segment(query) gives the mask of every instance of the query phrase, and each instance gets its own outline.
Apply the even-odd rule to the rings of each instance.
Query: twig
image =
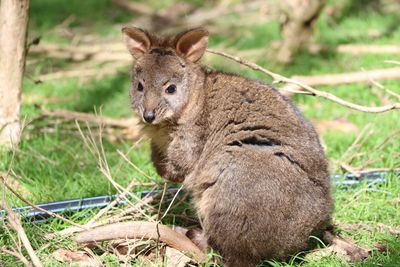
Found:
[[[277,82],[285,82],[293,84],[299,87],[304,89],[306,94],[310,94],[314,96],[321,97],[358,111],[373,113],[379,113],[388,111],[394,109],[400,109],[400,103],[396,103],[379,107],[369,107],[363,106],[349,102],[338,97],[330,93],[322,91],[317,90],[308,85],[302,83],[293,79],[287,78],[281,75],[268,70],[252,62],[247,61],[238,57],[222,52],[207,49],[208,52],[225,57],[237,62],[250,68],[254,70],[259,71],[270,76]],[[400,76],[400,69],[399,67],[395,75]],[[297,91],[292,91],[295,93],[300,93]]]
[[[372,130],[370,130],[371,126],[371,124],[368,124],[364,126],[364,127],[358,135],[354,141],[347,149],[342,155],[341,159],[345,159],[349,153],[353,151],[357,148],[360,147],[360,142],[361,144],[372,134]],[[350,161],[353,159],[351,158],[349,161]],[[361,140],[364,138],[364,141]]]
[[[130,165],[136,170],[146,177],[147,178],[155,182],[155,183],[162,184],[156,180],[152,177],[150,176],[142,170],[140,168],[127,158],[127,156],[119,150],[117,150],[117,153]]]
[[[356,159],[369,153],[367,152],[360,152],[356,153],[363,145],[367,141],[369,137],[372,133],[372,131],[367,131],[371,125],[367,124],[362,130],[353,143],[343,154],[341,158],[342,163],[338,164],[342,167],[341,168],[346,170],[352,173],[356,176],[364,172],[392,170],[395,171],[398,169],[394,168],[384,168],[366,169],[366,166],[370,165],[372,159],[368,159],[363,166],[356,168],[349,165]],[[372,151],[379,151],[383,149],[387,145],[397,140],[397,136],[400,132],[400,130],[395,130],[388,135],[385,139],[374,147]],[[350,152],[355,153],[349,157],[348,156]]]
[[[16,231],[24,246],[35,267],[43,267],[43,265],[38,257],[35,252],[23,228],[19,218],[18,218],[17,214],[10,209],[3,199],[2,201],[1,199],[1,205],[8,215],[7,217],[10,224],[12,228]],[[4,183],[4,178],[3,181]]]
[[[13,248],[13,250],[9,250],[5,248],[1,247],[0,246],[0,251],[2,251],[4,253],[8,254],[17,258],[21,261],[24,265],[29,267],[32,266],[32,265],[25,256],[24,256],[20,253],[16,252]]]
[[[157,234],[156,245],[156,251],[157,255],[159,255],[159,251],[160,233],[159,226],[161,221],[160,220],[160,213],[161,207],[163,203],[167,187],[167,184],[165,183],[162,191],[162,195],[160,200],[159,205],[157,212],[157,219],[156,230]]]
[[[340,168],[341,167],[343,171],[353,174],[355,177],[359,178],[361,177],[361,173],[357,171],[351,166],[348,164],[344,162],[340,164]]]
[[[393,96],[394,97],[396,97],[399,101],[400,99],[400,94],[398,94],[388,89],[380,83],[374,80],[375,79],[369,79],[371,80],[369,81],[377,87],[381,89],[385,90],[385,92]]]
[[[165,212],[164,213],[160,220],[161,220],[167,215],[175,200],[178,195],[183,188],[183,184],[177,191],[174,195],[174,196]]]

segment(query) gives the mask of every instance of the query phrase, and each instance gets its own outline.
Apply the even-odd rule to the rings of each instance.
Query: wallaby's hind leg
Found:
[[[201,249],[201,250],[206,251],[208,247],[207,238],[205,235],[204,231],[203,229],[195,228],[187,229],[189,228],[180,227],[178,226],[174,228],[175,231],[186,236],[187,237],[197,246]]]
[[[208,181],[205,177],[209,177],[208,182],[203,183],[203,190],[201,194],[194,196],[198,212],[202,220],[204,230],[210,246],[221,254],[225,261],[232,266],[237,266],[234,261],[240,261],[241,266],[255,266],[261,259],[274,259],[283,260],[289,255],[307,248],[310,235],[328,220],[331,208],[330,196],[326,192],[324,187],[314,183],[304,172],[289,164],[280,157],[264,155],[259,158],[253,159],[251,155],[246,155],[246,150],[234,155],[236,159],[222,168],[220,160],[218,169],[212,168],[216,165],[210,157],[208,163],[194,176],[199,180]],[[269,170],[260,169],[259,165],[270,166]],[[246,168],[242,168],[243,164]]]

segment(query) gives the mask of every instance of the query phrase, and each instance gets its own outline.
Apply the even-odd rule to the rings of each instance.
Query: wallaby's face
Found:
[[[137,28],[123,28],[124,37],[128,48],[135,60],[131,75],[132,75],[131,89],[130,93],[132,106],[145,123],[154,124],[158,124],[163,122],[176,120],[190,99],[191,91],[194,87],[193,70],[194,63],[200,59],[206,49],[208,37],[208,32],[201,29],[197,29],[183,33],[173,39],[161,41],[151,36],[145,32]]]
[[[155,53],[146,55],[138,59],[132,70],[131,99],[133,107],[145,122],[155,124],[171,119],[178,115],[188,101],[190,91],[185,63],[180,62],[179,56],[173,55],[162,55]]]

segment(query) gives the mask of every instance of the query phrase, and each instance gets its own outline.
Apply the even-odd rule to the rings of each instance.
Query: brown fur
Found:
[[[305,249],[309,242],[309,236],[320,231],[329,220],[332,209],[329,174],[327,170],[327,162],[315,131],[311,125],[291,103],[270,85],[232,74],[204,71],[196,61],[204,52],[209,33],[201,29],[195,29],[164,41],[146,34],[151,44],[137,53],[128,43],[128,47],[137,60],[133,68],[131,98],[133,106],[142,117],[144,110],[152,110],[156,114],[154,122],[145,125],[145,131],[152,141],[152,158],[158,173],[167,179],[184,183],[185,187],[193,193],[196,208],[210,246],[219,252],[228,266],[254,266],[262,259],[285,259],[292,254]],[[125,37],[135,39],[134,46],[143,42],[128,31],[141,31],[135,28],[124,28]],[[176,85],[177,92],[171,95],[165,94],[165,87],[172,83]],[[138,81],[143,83],[143,92],[137,92]]]

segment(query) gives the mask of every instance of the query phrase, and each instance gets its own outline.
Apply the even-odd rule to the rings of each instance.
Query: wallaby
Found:
[[[184,32],[174,37],[161,38],[138,28],[124,26],[122,30],[127,47],[135,61],[132,68],[131,103],[144,125],[144,131],[151,138],[152,159],[159,175],[174,182],[183,182],[184,186],[193,193],[195,205],[208,245],[222,255],[225,266],[254,266],[262,259],[286,259],[291,255],[307,248],[310,236],[319,233],[329,221],[332,209],[329,174],[327,168],[327,161],[314,128],[289,101],[270,85],[233,74],[207,70],[198,63],[207,48],[209,33],[205,29],[199,28]]]

